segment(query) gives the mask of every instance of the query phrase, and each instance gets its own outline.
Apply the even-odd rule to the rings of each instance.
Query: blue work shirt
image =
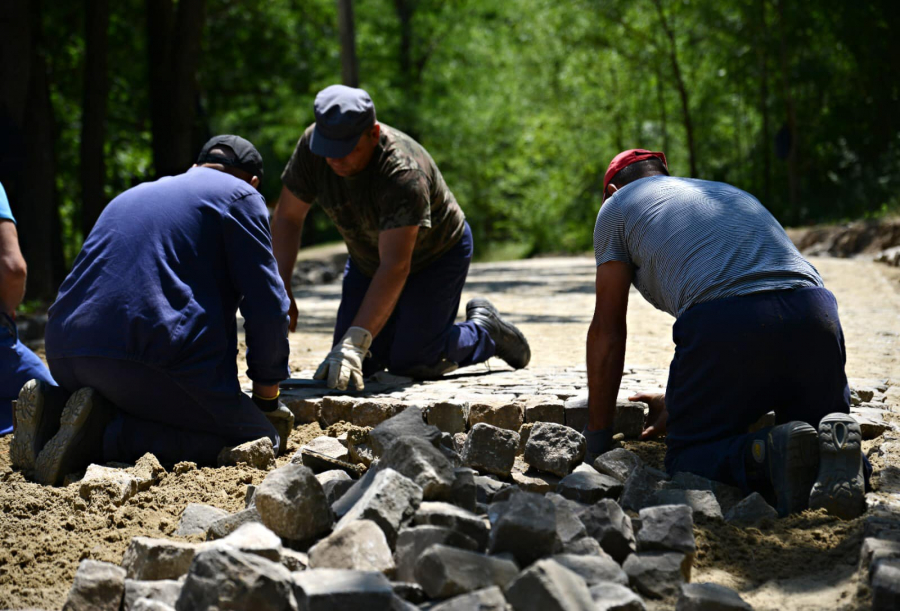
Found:
[[[15,220],[12,214],[9,202],[6,193],[1,183],[0,186],[0,220],[9,220],[15,222]]]
[[[264,198],[248,183],[216,169],[196,167],[183,174],[139,185],[121,194],[106,207],[87,239],[50,312],[46,332],[47,359],[87,356],[135,360],[168,371],[190,374],[222,388],[237,384],[237,349],[236,312],[239,306],[245,320],[249,379],[262,384],[274,384],[288,377],[288,301],[274,258]]]

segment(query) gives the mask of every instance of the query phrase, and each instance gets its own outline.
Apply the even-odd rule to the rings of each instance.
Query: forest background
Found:
[[[304,128],[313,121],[312,102],[318,90],[337,82],[364,87],[374,99],[379,119],[412,135],[429,150],[466,213],[476,237],[477,257],[494,258],[589,250],[607,162],[620,150],[637,147],[666,151],[673,174],[730,182],[756,195],[785,226],[882,215],[900,208],[900,13],[894,0],[227,0],[4,0],[0,14],[0,179],[9,196],[29,270],[29,300],[51,301],[99,213],[112,198],[132,185],[188,169],[206,138],[217,133],[236,133],[252,140],[266,160],[262,193],[273,206],[280,189],[280,174]],[[322,213],[305,227],[305,246],[339,238]]]

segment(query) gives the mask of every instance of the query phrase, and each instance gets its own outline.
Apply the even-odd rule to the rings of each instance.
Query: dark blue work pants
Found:
[[[0,436],[12,432],[12,401],[17,399],[19,392],[26,382],[32,379],[42,380],[55,385],[53,378],[47,368],[39,358],[19,340],[15,324],[6,314],[0,314]]]
[[[274,427],[248,396],[242,393],[237,380],[227,387],[216,387],[203,372],[171,372],[132,360],[97,357],[72,357],[49,360],[50,368],[60,385],[70,393],[82,387],[92,387],[119,409],[118,415],[107,427],[104,437],[103,460],[130,463],[147,452],[153,453],[161,463],[170,465],[182,461],[191,461],[201,465],[214,465],[222,448],[265,437],[272,439],[274,447],[278,448],[279,438]]]
[[[702,303],[690,308],[676,320],[673,330],[676,352],[670,367],[666,398],[668,412],[666,468],[669,473],[687,471],[750,491],[753,487],[747,479],[744,466],[744,447],[759,434],[748,434],[747,429],[766,413],[775,410],[777,424],[793,421],[804,421],[817,428],[822,417],[833,412],[849,413],[849,390],[844,369],[846,359],[843,333],[834,296],[825,288],[806,288],[793,290],[769,292]]]
[[[436,365],[443,359],[455,363],[461,367],[485,361],[495,354],[495,343],[484,330],[471,322],[454,324],[473,251],[472,232],[466,222],[464,235],[455,246],[429,266],[409,276],[392,315],[383,329],[374,340],[370,349],[371,357],[365,360],[363,369],[366,376],[385,369],[401,374]],[[352,324],[372,281],[348,258],[343,279],[341,304],[338,311],[333,344],[337,344]]]

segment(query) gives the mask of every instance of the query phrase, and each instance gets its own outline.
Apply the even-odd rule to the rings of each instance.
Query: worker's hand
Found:
[[[665,404],[665,394],[659,393],[638,393],[629,397],[629,401],[645,402],[649,408],[648,414],[645,420],[645,427],[641,434],[641,439],[648,439],[660,436],[666,432],[667,421],[668,413]]]
[[[372,342],[372,334],[362,327],[350,327],[341,340],[333,348],[314,374],[314,379],[321,380],[327,380],[328,387],[343,390],[348,389],[348,383],[357,390],[364,389],[362,370],[362,362],[367,355]]]
[[[286,451],[287,445],[287,441],[294,426],[294,414],[280,399],[280,392],[272,397],[263,397],[254,392],[252,400],[263,413],[276,430],[279,436],[280,441],[279,446],[276,450],[276,455],[281,455]]]
[[[614,444],[613,439],[613,428],[591,431],[585,426],[582,433],[586,441],[586,452],[584,462],[590,465],[601,455],[613,449]]]
[[[298,309],[295,298],[291,294],[289,297],[289,331],[293,333],[296,329],[298,315]]]

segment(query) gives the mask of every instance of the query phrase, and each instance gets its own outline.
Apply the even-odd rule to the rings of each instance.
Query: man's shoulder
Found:
[[[146,203],[155,200],[188,204],[195,201],[198,205],[211,205],[227,209],[234,201],[242,200],[258,202],[264,207],[266,201],[259,192],[246,182],[227,173],[210,168],[196,167],[178,175],[165,177],[142,183],[125,191],[112,201],[110,205],[120,202],[132,200],[139,200]]]
[[[429,173],[430,169],[435,165],[433,160],[425,148],[410,136],[399,130],[381,122],[382,131],[384,135],[384,153],[380,161],[379,173],[385,176],[402,176],[411,172]]]

